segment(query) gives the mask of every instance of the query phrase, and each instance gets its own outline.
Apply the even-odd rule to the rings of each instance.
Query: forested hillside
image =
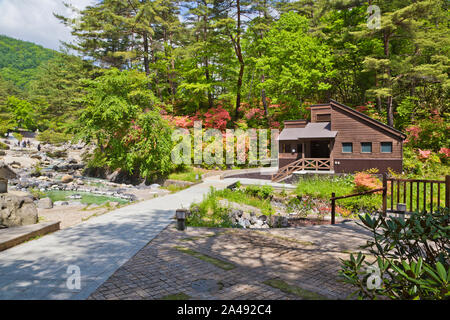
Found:
[[[37,68],[42,64],[55,57],[57,53],[54,51],[32,43],[14,39],[0,34],[0,75],[4,80],[11,81],[16,86],[23,89],[25,86],[33,77]]]
[[[39,66],[33,79],[21,93],[15,93],[11,85],[20,83],[6,75],[0,85],[0,105],[3,94],[3,111],[10,114],[9,126],[27,123],[30,128],[51,129],[50,137],[74,133],[99,145],[97,163],[130,171],[139,167],[141,172],[148,172],[152,166],[164,172],[170,169],[169,160],[151,156],[156,162],[144,163],[153,150],[146,144],[136,150],[137,142],[154,136],[154,128],[167,128],[161,123],[167,120],[173,125],[191,128],[195,119],[203,120],[204,126],[218,129],[260,127],[281,128],[283,120],[308,117],[308,105],[335,99],[408,134],[405,147],[405,169],[412,174],[424,174],[442,167],[446,170],[450,151],[449,99],[450,43],[448,2],[444,0],[340,0],[294,1],[272,0],[191,0],[182,2],[171,0],[141,0],[119,1],[105,0],[81,10],[79,19],[55,16],[71,29],[76,41],[65,45],[82,57],[59,55]],[[381,14],[380,27],[371,26],[368,22],[373,12],[368,11],[369,4],[378,6]],[[19,105],[33,115],[26,120],[10,113]],[[23,66],[37,66],[30,62],[23,62]],[[12,57],[9,61],[16,61],[22,58]],[[15,101],[10,95],[20,95]]]

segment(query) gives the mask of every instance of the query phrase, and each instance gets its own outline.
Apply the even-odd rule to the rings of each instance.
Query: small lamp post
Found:
[[[398,217],[402,219],[404,221],[405,216],[406,212],[406,204],[400,203],[397,204],[397,209],[396,211],[398,215]]]
[[[187,210],[185,209],[177,209],[176,212],[177,225],[177,229],[180,231],[184,231],[186,228],[185,222],[187,213]]]

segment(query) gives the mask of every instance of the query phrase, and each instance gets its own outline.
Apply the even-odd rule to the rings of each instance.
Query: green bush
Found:
[[[357,288],[354,294],[363,299],[376,299],[382,297],[393,299],[450,299],[450,251],[448,246],[450,238],[450,212],[448,208],[441,210],[437,213],[412,213],[410,217],[405,220],[398,218],[384,217],[372,218],[368,215],[360,216],[363,226],[374,236],[363,248],[368,249],[370,254],[376,258],[371,261],[365,261],[367,256],[359,252],[356,256],[351,254],[349,260],[342,260],[342,266],[340,273],[346,283],[351,284]]]
[[[260,186],[254,185],[250,185],[245,188],[245,193],[254,197],[256,197],[262,199],[270,199],[273,197],[273,193],[274,191],[273,187],[266,185]]]
[[[216,227],[229,228],[234,226],[230,219],[228,215],[230,209],[220,207],[218,202],[219,198],[215,189],[211,188],[209,192],[201,203],[191,205],[191,215],[187,217],[186,223],[188,226],[201,227]]]
[[[332,192],[336,192],[336,196],[341,196],[351,194],[353,193],[354,184],[353,181],[353,176],[349,175],[345,176],[321,177],[316,176],[309,178],[304,178],[299,181],[297,185],[296,190],[297,195],[301,196],[306,195],[322,199],[330,199]]]

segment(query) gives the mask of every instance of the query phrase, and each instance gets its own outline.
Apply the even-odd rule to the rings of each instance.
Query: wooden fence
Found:
[[[445,180],[400,179],[389,177],[383,173],[382,188],[377,189],[365,192],[337,197],[332,192],[331,201],[331,224],[335,224],[336,200],[382,192],[382,213],[384,216],[388,212],[396,212],[398,203],[406,205],[406,212],[411,212],[420,211],[432,213],[440,207],[450,208],[450,175],[446,175]]]

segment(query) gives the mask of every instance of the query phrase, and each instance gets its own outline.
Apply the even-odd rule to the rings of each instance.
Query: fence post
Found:
[[[446,175],[445,180],[445,204],[446,208],[450,208],[450,175]]]
[[[387,206],[387,174],[385,173],[383,173],[382,182],[383,191],[382,192],[382,215],[385,216],[386,216]]]
[[[334,200],[335,196],[335,194],[333,191],[332,195],[331,204],[331,224],[334,225],[335,223],[335,198]]]

